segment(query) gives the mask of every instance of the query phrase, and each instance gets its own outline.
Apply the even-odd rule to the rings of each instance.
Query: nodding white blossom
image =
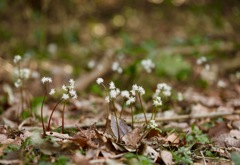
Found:
[[[147,73],[151,73],[154,68],[155,68],[155,64],[153,63],[151,59],[145,59],[141,61],[141,64]]]
[[[132,96],[130,96],[126,102],[126,105],[130,105],[136,101],[136,98]]]
[[[15,87],[18,88],[22,86],[22,82],[21,79],[17,79],[17,80],[14,84]]]
[[[158,107],[162,105],[162,101],[161,97],[156,97],[155,99],[154,97],[153,104],[155,107]]]
[[[198,65],[201,65],[207,61],[206,57],[205,56],[201,56],[203,57],[198,58],[196,62]]]
[[[156,97],[157,96],[161,93],[166,96],[170,96],[171,94],[171,88],[172,90],[171,86],[170,86],[165,83],[159,83],[158,85],[157,83],[157,88],[155,92],[154,97]]]
[[[45,82],[52,83],[52,78],[48,77],[43,77],[41,80],[43,84],[47,83]]]
[[[100,84],[104,82],[103,78],[99,78],[96,80],[97,84]]]
[[[20,59],[22,59],[20,55],[15,55],[13,61],[15,64],[20,63],[18,62],[22,60]]]
[[[145,91],[143,87],[141,86],[139,86],[135,84],[132,86],[132,90],[130,91],[133,96],[135,96],[137,92],[138,93],[141,95],[144,95],[145,93]]]
[[[149,126],[150,128],[154,128],[158,127],[157,122],[156,124],[155,120],[150,120],[149,122]]]
[[[66,100],[70,98],[68,94],[64,93],[62,96],[62,99]]]
[[[116,88],[114,82],[112,80],[109,84],[109,89],[111,90]]]
[[[184,98],[182,93],[180,92],[178,92],[177,95],[177,100],[179,101],[183,101]]]
[[[110,90],[109,94],[111,99],[113,99],[117,97],[120,93],[120,90],[118,88]]]
[[[49,95],[54,95],[56,93],[55,89],[51,89],[49,93]]]
[[[121,96],[125,98],[129,98],[130,96],[130,95],[129,91],[125,90],[121,92]]]
[[[227,85],[225,81],[221,80],[220,79],[217,83],[217,86],[220,88],[225,88]]]
[[[122,73],[123,70],[120,65],[119,62],[115,61],[116,62],[113,62],[112,66],[112,70],[115,71],[119,72],[117,73]]]
[[[91,69],[95,67],[96,63],[94,60],[92,60],[88,62],[88,68]]]

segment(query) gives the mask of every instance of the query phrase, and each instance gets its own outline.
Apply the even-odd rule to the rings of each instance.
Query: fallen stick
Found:
[[[211,118],[213,118],[227,116],[236,115],[240,115],[240,112],[238,111],[234,112],[216,112],[207,114],[199,115],[178,115],[170,117],[158,117],[154,120],[157,122],[175,121],[191,119]],[[98,122],[94,124],[97,127],[103,127],[105,126],[105,122]],[[89,127],[93,125],[93,124],[86,124],[82,123],[84,124],[78,124],[77,127]],[[145,119],[138,119],[140,120],[135,120],[135,122],[133,123],[138,124],[145,123]],[[131,124],[132,122],[132,120],[128,119],[126,121],[127,124]],[[66,127],[68,128],[72,128],[74,126],[70,126],[70,125]],[[149,118],[148,119],[149,121]]]

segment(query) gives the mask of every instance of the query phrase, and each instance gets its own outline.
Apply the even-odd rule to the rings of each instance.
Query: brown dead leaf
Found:
[[[119,130],[120,138],[121,138],[125,135],[127,134],[132,130],[131,127],[129,127],[125,121],[119,118],[117,118],[118,124],[118,126],[117,125],[116,119],[115,116],[111,115],[111,129],[115,137],[118,138],[118,128],[119,125]]]
[[[151,147],[147,145],[144,145],[144,147],[142,153],[144,155],[150,158],[155,162],[157,161],[160,156],[158,152]]]
[[[72,157],[73,160],[75,164],[78,164],[91,165],[88,159],[83,155],[79,152],[76,152]]]
[[[167,142],[168,141],[172,143],[178,144],[180,141],[180,137],[175,133],[170,134],[167,138]]]
[[[161,157],[163,161],[166,165],[170,165],[173,164],[173,157],[171,153],[171,152],[164,150],[163,149],[160,153]]]
[[[209,129],[208,136],[211,137],[217,137],[221,135],[222,134],[227,133],[231,130],[230,129],[227,125],[227,123],[223,122],[222,122],[217,125]]]
[[[132,147],[137,147],[139,141],[141,137],[140,133],[140,129],[139,128],[135,128],[134,130],[127,134],[122,137],[122,139],[125,143],[127,145],[134,146]]]
[[[240,131],[238,130],[232,130],[228,133],[226,133],[219,135],[219,136],[212,139],[215,143],[216,144],[222,147],[235,147],[240,148]]]

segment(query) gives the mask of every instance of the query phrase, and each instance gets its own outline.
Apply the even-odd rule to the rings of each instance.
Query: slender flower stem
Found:
[[[43,98],[43,99],[41,107],[41,119],[43,132],[43,136],[47,135],[46,134],[45,125],[44,127],[43,113],[43,107],[46,96],[46,93]]]
[[[62,114],[62,132],[64,135],[64,112],[66,104],[66,102],[64,102],[64,104]]]
[[[132,120],[132,128],[134,128],[134,115],[133,106],[131,104],[131,108]]]
[[[116,107],[114,103],[114,101],[112,101],[112,102],[114,109],[114,113],[116,121],[117,128],[118,134],[118,142],[120,142],[120,133],[119,124],[117,116],[117,112],[116,114],[117,110]]]
[[[23,84],[24,86],[23,82],[23,78],[21,76],[21,67],[19,62],[17,66],[18,68],[18,79],[22,80],[21,81],[20,91],[21,99],[21,112],[23,112],[24,106],[23,107],[24,102],[23,104],[24,101],[23,90]]]
[[[50,131],[50,127],[51,121],[53,114],[57,107],[63,100],[64,99],[60,99],[59,101],[55,106],[52,111],[52,112],[48,121],[48,125],[46,130],[49,131]]]
[[[105,128],[103,133],[105,134],[106,131],[109,124],[109,118],[108,120],[110,108],[110,104],[109,102],[107,108],[106,121]]]
[[[147,119],[145,110],[143,106],[142,100],[140,94],[138,93],[139,100],[142,108],[143,114],[144,112],[145,123],[148,124],[148,120]]]

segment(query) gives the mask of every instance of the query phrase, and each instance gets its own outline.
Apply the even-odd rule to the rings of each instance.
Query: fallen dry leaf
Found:
[[[135,128],[134,130],[129,133],[124,135],[122,138],[122,139],[125,143],[127,145],[134,146],[132,147],[137,147],[137,145],[141,137],[140,132],[140,128]]]
[[[118,128],[119,125],[119,130],[120,138],[121,138],[125,135],[127,134],[132,130],[131,127],[129,127],[125,121],[119,118],[117,118],[118,124],[118,126],[117,125],[116,119],[115,116],[111,115],[111,129],[115,137],[118,138],[119,134],[118,136]]]
[[[164,150],[163,149],[160,153],[161,157],[163,161],[166,165],[169,165],[173,164],[173,157],[171,152]]]

